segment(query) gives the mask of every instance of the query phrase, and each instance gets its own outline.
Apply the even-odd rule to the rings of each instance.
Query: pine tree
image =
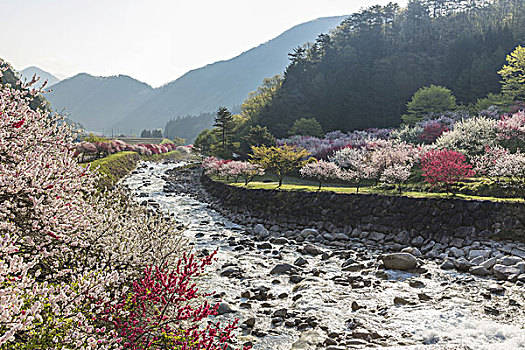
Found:
[[[220,107],[216,115],[214,124],[212,125],[217,128],[215,129],[218,135],[219,133],[219,138],[221,146],[219,153],[223,157],[227,155],[229,149],[232,142],[231,137],[233,130],[235,126],[234,119],[228,109],[224,107]]]

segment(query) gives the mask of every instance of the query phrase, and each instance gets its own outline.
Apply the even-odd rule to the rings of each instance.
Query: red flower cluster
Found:
[[[13,123],[12,126],[12,127],[17,129],[21,127],[24,124],[25,120],[26,119],[20,119],[22,120]]]
[[[102,327],[114,328],[124,349],[140,350],[147,349],[176,349],[180,350],[205,349],[213,350],[226,349],[232,337],[232,333],[237,327],[237,319],[223,327],[218,323],[209,322],[204,326],[203,320],[210,316],[217,315],[218,304],[211,306],[205,299],[210,293],[200,293],[193,280],[200,275],[206,266],[212,263],[215,253],[200,260],[195,259],[194,255],[184,255],[178,261],[175,269],[171,270],[163,267],[147,267],[142,278],[134,283],[131,291],[120,296],[119,300],[103,303],[103,311],[98,318]]]
[[[475,173],[472,169],[472,165],[468,164],[464,155],[461,153],[451,150],[444,149],[442,150],[433,150],[428,152],[422,156],[421,161],[422,174],[426,181],[434,186],[439,185],[444,185],[449,191],[451,185],[461,179],[473,176]]]

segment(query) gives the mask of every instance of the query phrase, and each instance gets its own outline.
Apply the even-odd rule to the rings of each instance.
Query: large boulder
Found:
[[[417,259],[412,254],[406,253],[394,253],[390,254],[384,255],[381,258],[386,269],[390,269],[397,270],[402,270],[404,271],[411,270],[417,267]]]

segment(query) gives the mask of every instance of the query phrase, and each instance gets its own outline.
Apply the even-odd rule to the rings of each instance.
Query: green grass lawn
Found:
[[[252,189],[260,189],[292,191],[318,192],[318,183],[310,180],[292,177],[284,177],[283,184],[279,189],[277,178],[266,175],[257,178],[246,186],[241,182],[236,183],[215,177],[212,179],[234,186]],[[414,198],[455,198],[467,200],[483,200],[505,202],[525,202],[524,198],[502,198],[487,196],[468,195],[459,193],[454,196],[446,193],[438,192],[428,192],[426,188],[417,183],[413,184],[408,183],[404,186],[409,189],[403,191],[401,195]],[[351,194],[357,194],[357,190],[355,186],[337,183],[325,183],[320,191]],[[386,189],[379,186],[374,186],[368,185],[359,187],[359,194],[375,194],[391,196],[398,196],[400,192],[396,189]],[[418,190],[413,189],[419,186]]]

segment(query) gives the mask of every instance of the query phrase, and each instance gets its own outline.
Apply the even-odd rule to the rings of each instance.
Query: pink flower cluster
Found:
[[[129,144],[121,140],[110,140],[108,141],[96,142],[94,143],[83,141],[76,144],[76,150],[78,155],[81,156],[83,161],[87,159],[91,160],[103,157],[123,151],[131,151],[136,152],[142,155],[150,155],[163,154],[172,151],[177,150],[185,153],[189,153],[190,148],[185,146],[177,146],[171,143],[167,143],[162,145],[154,144]]]
[[[102,194],[96,188],[97,173],[79,166],[75,153],[76,147],[71,127],[57,118],[30,108],[30,102],[37,91],[28,92],[22,89],[14,89],[7,85],[0,85],[0,333],[0,348],[66,349],[122,349],[136,341],[130,333],[124,333],[112,321],[124,314],[114,313],[114,318],[103,319],[102,306],[115,306],[122,302],[122,295],[146,296],[147,290],[133,287],[154,280],[152,286],[174,288],[173,277],[166,279],[165,275],[178,276],[177,288],[186,288],[196,301],[204,301],[203,297],[191,291],[193,285],[183,267],[192,265],[178,260],[186,246],[176,223],[168,221],[156,214],[147,214],[143,208],[129,199],[125,193],[118,190]],[[150,316],[158,311],[153,304],[145,303],[140,311],[131,309],[137,305],[132,303],[126,313],[135,312],[133,323],[144,325],[148,337],[163,335],[163,325],[156,325]],[[191,319],[177,325],[177,308],[166,308],[163,312],[172,324],[185,331],[193,345],[192,331],[209,333],[205,324]],[[140,349],[152,349],[158,346],[142,343]]]
[[[206,174],[209,175],[215,175],[221,177],[232,178],[236,183],[241,178],[243,179],[246,185],[250,182],[257,176],[261,176],[265,174],[264,169],[259,165],[249,162],[240,161],[224,160],[213,157],[209,157],[203,160],[202,165]]]

